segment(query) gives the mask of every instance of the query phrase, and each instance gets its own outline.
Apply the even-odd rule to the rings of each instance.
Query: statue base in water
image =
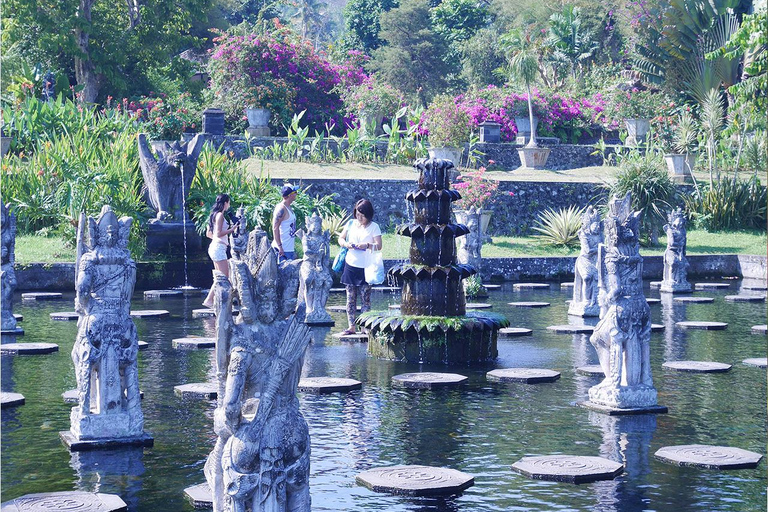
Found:
[[[69,431],[60,431],[59,435],[62,441],[70,451],[82,451],[102,449],[106,449],[115,447],[134,446],[151,447],[154,443],[154,438],[149,434],[145,432],[138,436],[131,437],[109,438],[110,437],[91,439],[79,439]]]
[[[656,405],[646,407],[626,408],[622,408],[612,407],[588,401],[583,402],[578,402],[577,405],[593,411],[613,416],[624,415],[659,414],[668,413],[668,409],[666,406]]]
[[[146,255],[158,254],[183,256],[185,247],[184,236],[184,223],[180,222],[149,222],[146,227]],[[186,222],[186,254],[190,255],[202,252],[202,239],[196,230],[193,221]]]

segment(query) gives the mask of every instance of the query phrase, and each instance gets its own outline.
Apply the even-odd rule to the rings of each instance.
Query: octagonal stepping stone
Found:
[[[6,502],[2,503],[2,512],[52,512],[71,511],[94,512],[114,512],[127,511],[127,505],[119,496],[112,494],[98,493],[79,491],[65,491],[48,493],[28,494]]]
[[[676,325],[684,329],[690,329],[713,330],[725,330],[729,324],[722,322],[696,321],[681,321],[676,323]]]
[[[730,283],[715,283],[703,282],[701,283],[695,283],[693,287],[697,290],[706,290],[725,289],[731,287]]]
[[[560,378],[560,373],[552,370],[531,368],[509,368],[505,369],[498,369],[487,372],[486,377],[489,381],[500,382],[504,383],[511,382],[518,382],[530,384],[548,382],[554,382]]]
[[[709,373],[721,373],[729,371],[732,367],[730,364],[707,361],[695,361],[685,360],[683,361],[674,361],[666,362],[661,365],[665,368],[686,372]]]
[[[62,299],[63,295],[59,292],[30,292],[26,293],[22,293],[22,300],[36,300],[40,301],[49,300],[55,300]]]
[[[768,325],[763,324],[765,325],[760,325],[752,326],[751,331],[754,334],[760,334],[765,335],[768,331]]]
[[[78,389],[72,389],[64,392],[61,395],[65,403],[78,403],[79,398],[78,397]],[[144,399],[144,393],[141,389],[139,393],[140,395],[140,399]]]
[[[79,313],[72,311],[68,311],[66,312],[54,312],[49,315],[52,320],[61,321],[72,321],[79,320]]]
[[[193,309],[192,314],[193,318],[206,318],[215,317],[215,314],[213,309],[203,308],[199,309]]]
[[[339,312],[346,312],[346,306],[344,305],[333,305],[329,306],[326,306],[326,310],[330,311]],[[356,311],[360,312],[362,307],[358,306],[357,305],[356,310]]]
[[[13,315],[17,322],[19,322],[23,321],[24,318],[22,314],[13,314]]]
[[[466,309],[489,309],[493,307],[492,304],[488,303],[467,303],[466,305]]]
[[[514,307],[535,308],[541,308],[550,306],[549,302],[522,301],[520,302],[509,302],[508,304]]]
[[[653,332],[657,332],[664,331],[665,327],[663,324],[656,324],[652,323],[651,326],[651,331]]]
[[[589,365],[583,366],[576,368],[576,372],[583,375],[592,376],[597,376],[604,377],[604,372],[601,366],[599,365]]]
[[[623,472],[624,466],[614,461],[600,457],[560,455],[540,456],[524,457],[511,466],[512,470],[534,479],[574,483],[583,483],[601,480],[611,480]]]
[[[394,292],[399,291],[402,289],[400,287],[382,286],[373,286],[375,287],[371,287],[372,291],[383,292]]]
[[[495,284],[483,284],[486,290],[490,291],[494,291],[501,290],[502,286],[503,285]]]
[[[359,332],[354,334],[350,334],[336,333],[332,334],[333,338],[348,342],[367,342],[369,337],[365,334]]]
[[[8,343],[0,345],[0,353],[11,355],[33,355],[46,354],[59,351],[59,347],[57,344],[49,343]]]
[[[172,346],[177,349],[186,350],[208,349],[215,348],[216,338],[206,337],[188,337],[184,338],[177,338],[172,340]]]
[[[407,496],[433,496],[458,494],[474,484],[474,478],[470,475],[453,469],[415,465],[408,466],[396,466],[372,469],[356,475],[356,482],[366,487],[372,491]]]
[[[564,283],[560,283],[560,288],[563,289],[571,289],[574,287],[574,283],[572,282],[562,282]]]
[[[768,286],[764,283],[743,283],[742,286],[743,289],[751,290],[766,291],[768,290]]]
[[[763,368],[764,368],[768,367],[768,358],[750,358],[742,361],[742,363],[748,365],[753,366],[757,366]]]
[[[135,311],[131,311],[130,314],[131,317],[144,318],[152,318],[169,317],[169,311],[165,310],[137,310]]]
[[[499,329],[499,334],[507,337],[528,336],[532,335],[532,329],[516,327],[507,327]]]
[[[649,287],[652,289],[658,289],[661,287],[662,283],[662,281],[652,281],[649,283]]]
[[[767,296],[763,295],[728,295],[724,297],[726,301],[733,302],[765,302]]]
[[[331,288],[329,291],[329,293],[344,293],[346,292],[346,288]]]
[[[550,285],[547,283],[514,283],[513,286],[513,290],[522,290],[543,289],[549,289]]]
[[[556,325],[552,326],[548,326],[547,329],[559,334],[590,334],[594,332],[594,326],[580,325],[582,326],[570,325]]]
[[[167,289],[165,290],[149,290],[145,291],[143,295],[145,299],[151,299],[171,297],[180,297],[185,294],[180,290],[175,290]]]
[[[672,298],[674,301],[680,303],[710,303],[714,302],[714,298],[708,297],[683,296],[682,296]]]
[[[195,509],[210,509],[213,504],[212,493],[208,484],[206,482],[185,488],[184,493],[185,496]]]
[[[19,406],[25,404],[25,398],[22,394],[18,393],[10,392],[0,392],[0,408],[4,409],[6,408]]]
[[[392,383],[394,387],[412,389],[432,389],[446,387],[457,386],[468,382],[468,377],[462,375],[451,373],[423,372],[418,373],[408,373],[396,375],[392,377]]]
[[[138,350],[144,350],[149,347],[149,344],[145,341],[139,340],[138,343]]]
[[[691,445],[680,445],[663,447],[654,453],[655,457],[662,461],[680,466],[700,467],[710,469],[738,469],[755,468],[762,458],[761,454],[738,448],[722,446],[715,446],[695,444]]]
[[[174,393],[183,398],[193,398],[216,399],[218,394],[218,383],[203,382],[205,383],[191,383],[174,386]]]
[[[646,298],[646,302],[650,305],[660,304],[661,300],[657,298]]]
[[[318,394],[325,393],[343,392],[361,389],[362,383],[354,379],[327,377],[310,377],[299,380],[298,387],[299,391],[309,392]]]

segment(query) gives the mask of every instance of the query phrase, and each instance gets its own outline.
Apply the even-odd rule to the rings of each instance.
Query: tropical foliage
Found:
[[[579,236],[579,231],[581,227],[581,216],[584,210],[574,205],[567,208],[562,208],[556,211],[552,209],[548,209],[542,212],[533,230],[539,233],[536,237],[543,245],[570,247],[575,247],[580,245]]]

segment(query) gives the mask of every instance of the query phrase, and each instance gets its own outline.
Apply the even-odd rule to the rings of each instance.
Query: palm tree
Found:
[[[502,47],[507,54],[508,63],[507,68],[512,79],[522,80],[526,87],[528,108],[531,131],[530,142],[525,146],[530,148],[538,146],[536,139],[536,132],[533,118],[531,88],[531,84],[535,81],[538,70],[538,61],[532,38],[529,32],[523,33],[518,30],[513,30],[502,37],[501,41]]]
[[[549,17],[550,25],[547,38],[547,43],[554,51],[553,56],[555,60],[568,63],[572,77],[577,78],[577,69],[581,68],[582,64],[593,56],[598,46],[597,42],[593,38],[593,33],[583,28],[580,7],[571,5],[566,5],[561,12],[554,13]]]

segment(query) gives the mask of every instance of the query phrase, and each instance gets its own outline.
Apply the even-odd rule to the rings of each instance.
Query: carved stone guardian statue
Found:
[[[325,309],[333,279],[330,270],[330,231],[322,231],[322,219],[315,211],[308,221],[307,232],[301,236],[304,256],[299,271],[300,283],[298,295],[298,300],[306,305],[306,314],[305,323],[312,325],[334,325],[334,321]]]
[[[306,348],[310,342],[311,332],[305,322],[305,305],[296,306],[298,280],[290,276],[296,267],[286,264],[279,266],[264,231],[252,231],[248,237],[242,235],[233,241],[230,281],[221,273],[215,271],[214,290],[214,309],[216,313],[216,365],[219,388],[217,407],[214,413],[214,430],[219,438],[205,465],[205,473],[212,495],[214,512],[281,511],[309,512],[311,508],[309,484],[310,441],[307,424],[300,412],[296,392]],[[240,304],[240,315],[233,316],[232,305],[234,298]]]
[[[458,238],[457,263],[470,265],[476,269],[478,273],[464,280],[464,287],[466,295],[475,297],[482,296],[487,296],[487,292],[485,288],[482,284],[482,280],[479,273],[482,267],[482,258],[481,254],[483,242],[483,237],[481,231],[481,219],[483,211],[482,208],[470,208],[465,213],[465,224],[469,231],[467,234]]]
[[[574,283],[572,300],[569,306],[568,315],[587,317],[599,317],[600,309],[598,302],[598,273],[596,264],[599,244],[603,242],[603,224],[598,211],[589,205],[581,217],[581,227],[579,231],[579,237],[581,244],[581,250],[574,267]]]
[[[10,207],[4,204],[0,198],[1,231],[2,247],[2,266],[0,271],[1,305],[1,312],[2,334],[24,334],[24,330],[17,326],[17,322],[13,314],[13,295],[17,286],[17,281],[14,268],[15,258],[16,220],[15,215],[10,211]]]
[[[98,219],[87,218],[88,241],[85,240],[85,216],[81,215],[80,234],[78,238],[75,309],[79,314],[77,337],[72,352],[77,383],[78,403],[70,413],[71,429],[60,434],[65,443],[73,450],[124,444],[152,445],[152,437],[143,431],[144,421],[141,405],[138,378],[138,338],[135,325],[130,316],[130,303],[136,279],[136,265],[127,248],[128,237],[133,219],[129,217],[118,218],[109,206],[104,206]]]
[[[640,212],[631,212],[631,197],[629,193],[622,199],[612,198],[609,204],[609,211],[605,221],[605,243],[599,245],[598,258],[598,274],[600,319],[590,340],[596,351],[605,376],[605,380],[589,389],[589,401],[582,405],[603,412],[609,412],[614,414],[644,412],[666,412],[666,407],[657,405],[657,392],[653,384],[650,366],[650,338],[651,328],[650,309],[643,293],[642,272],[643,260],[639,253],[638,233]]]
[[[667,237],[667,248],[664,254],[664,261],[663,280],[660,287],[660,292],[675,293],[684,293],[692,291],[692,286],[687,280],[687,271],[689,264],[686,257],[687,233],[686,227],[687,223],[682,209],[678,208],[668,215],[668,222],[664,227]]]

